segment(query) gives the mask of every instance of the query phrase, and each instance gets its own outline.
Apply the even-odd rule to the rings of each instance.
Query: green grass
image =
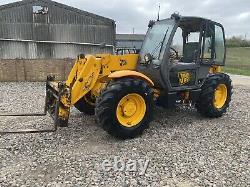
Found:
[[[225,67],[223,67],[223,71],[227,72],[228,73],[240,75],[243,75],[250,76],[250,70],[246,70],[237,68]]]
[[[250,76],[250,48],[244,48],[238,47],[240,48],[227,48],[227,56],[226,65],[223,69],[224,71],[229,73],[242,75],[246,75]]]

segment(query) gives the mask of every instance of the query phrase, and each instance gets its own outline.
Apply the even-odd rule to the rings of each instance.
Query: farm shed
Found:
[[[115,22],[113,20],[84,11],[59,3],[49,0],[25,0],[0,6],[0,77],[0,81],[18,81],[26,80],[30,81],[44,80],[47,74],[57,73],[60,79],[65,79],[73,63],[73,59],[80,53],[90,54],[101,53],[112,53],[115,42]],[[13,71],[17,68],[25,73],[18,72],[20,75],[9,77],[5,72]],[[103,49],[100,49],[99,44],[104,42],[108,45]],[[37,72],[33,76],[32,72]],[[63,71],[67,68],[67,72]]]

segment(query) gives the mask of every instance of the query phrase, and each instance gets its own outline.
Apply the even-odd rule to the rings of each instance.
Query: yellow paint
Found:
[[[62,104],[66,107],[71,107],[71,92],[70,88],[64,88],[63,93],[61,96],[61,99],[60,100]]]
[[[118,104],[117,108],[116,113],[117,118],[120,124],[126,127],[130,128],[135,126],[139,124],[144,117],[144,116],[146,112],[146,104],[143,97],[138,94],[134,93],[133,94],[129,94],[123,97]]]
[[[91,91],[91,95],[93,95],[93,97],[98,97],[103,89],[106,87],[107,83],[108,82],[101,82],[99,78],[96,83],[92,89]]]
[[[111,73],[108,77],[112,79],[116,78],[127,77],[133,77],[140,78],[146,81],[152,86],[154,85],[153,81],[149,78],[143,74],[139,72],[128,70],[125,70],[121,71],[117,71],[113,73]]]
[[[214,97],[214,102],[213,102],[215,107],[218,109],[221,109],[224,105],[227,99],[227,88],[225,84],[219,84],[215,90]]]
[[[186,83],[190,82],[191,78],[191,76],[189,72],[183,71],[182,72],[178,72],[179,84],[181,85],[185,85]]]
[[[77,70],[77,73],[76,80],[72,86],[71,93],[71,102],[72,106],[74,104],[91,90],[94,86],[99,76],[99,73],[101,69],[101,66],[100,59],[97,59],[93,56],[90,55],[86,57],[87,59],[85,63],[83,64],[79,64],[82,66],[81,68]]]
[[[134,54],[116,55],[104,54],[100,54],[95,56],[101,58],[101,62],[103,70],[102,74],[104,75],[102,76],[108,75],[113,72],[115,71],[124,70],[135,70],[136,68],[139,55],[138,54]]]
[[[221,72],[221,66],[215,65],[214,65],[210,67],[209,72],[211,74],[217,73]]]
[[[81,70],[83,68],[87,60],[87,58],[82,59],[78,58],[75,62],[75,63],[72,69],[71,70],[70,74],[68,76],[66,83],[67,86],[71,87],[71,84],[74,84],[76,76],[78,75],[80,69]]]
[[[154,92],[154,97],[158,98],[160,96],[161,92],[159,89],[154,88],[153,90]]]
[[[75,103],[89,92],[96,97],[100,94],[101,90],[105,87],[107,83],[110,79],[108,76],[114,72],[124,70],[135,70],[137,65],[138,58],[138,54],[115,55],[107,54],[99,54],[95,56],[91,55],[87,55],[86,57],[82,59],[78,58],[75,63],[67,79],[66,84],[71,90],[71,100],[70,104],[72,107]],[[65,103],[67,102],[62,102]]]
[[[59,107],[59,115],[60,119],[65,120],[67,120],[69,117],[70,108]]]
[[[188,91],[184,92],[184,100],[189,100],[190,93],[191,92]]]

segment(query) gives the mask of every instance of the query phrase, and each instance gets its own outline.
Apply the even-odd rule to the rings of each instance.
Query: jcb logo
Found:
[[[188,72],[178,72],[179,84],[182,85],[183,85],[189,82],[190,80],[190,73]]]

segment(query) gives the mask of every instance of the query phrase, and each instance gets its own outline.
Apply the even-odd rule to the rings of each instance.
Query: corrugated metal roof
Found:
[[[116,40],[120,40],[133,41],[143,41],[145,37],[145,34],[116,34]]]
[[[15,7],[32,3],[37,3],[41,2],[51,4],[58,7],[66,9],[71,11],[76,12],[83,15],[88,16],[93,18],[98,19],[104,20],[108,22],[115,23],[115,21],[109,18],[108,18],[101,16],[88,12],[66,5],[53,1],[49,0],[24,0],[20,1],[3,5],[0,6],[0,10],[2,10]]]

